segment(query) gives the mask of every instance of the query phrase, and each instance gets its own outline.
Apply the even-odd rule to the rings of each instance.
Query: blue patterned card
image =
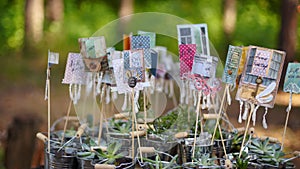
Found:
[[[156,45],[156,34],[153,32],[139,31],[138,30],[138,35],[146,35],[150,37],[150,48],[154,48]]]
[[[289,63],[288,66],[285,77],[284,85],[283,90],[285,92],[290,92],[298,94],[300,93],[300,63]]]
[[[239,67],[240,61],[242,54],[242,49],[241,47],[229,45],[229,47],[226,60],[225,66],[223,74],[222,79],[223,82],[231,85],[235,84],[237,76],[238,69]]]
[[[150,36],[143,35],[140,35],[136,36],[131,36],[130,42],[131,46],[131,49],[143,49],[145,63],[145,67],[147,68],[151,68],[151,59],[150,42]]]

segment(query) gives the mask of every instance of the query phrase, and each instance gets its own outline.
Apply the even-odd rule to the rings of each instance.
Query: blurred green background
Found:
[[[228,44],[245,46],[252,45],[278,49],[283,46],[280,40],[280,30],[286,25],[282,25],[282,20],[292,18],[282,13],[282,9],[295,10],[296,14],[292,19],[296,26],[296,34],[292,36],[295,40],[292,55],[289,60],[299,61],[300,49],[300,24],[297,10],[298,0],[292,0],[183,0],[79,0],[0,0],[0,50],[1,60],[0,65],[1,69],[0,74],[1,83],[0,88],[1,99],[0,108],[0,131],[5,131],[13,115],[17,114],[25,106],[27,111],[40,112],[45,119],[46,113],[46,105],[43,100],[43,91],[45,86],[47,55],[48,49],[60,53],[60,64],[55,66],[52,71],[52,83],[65,93],[54,95],[59,101],[68,102],[60,99],[61,94],[67,96],[67,86],[60,85],[68,52],[79,52],[78,38],[91,36],[100,28],[121,17],[130,14],[148,12],[158,12],[170,14],[194,23],[207,23],[209,36],[211,41],[223,62],[227,52]],[[162,35],[158,35],[157,43],[168,47],[171,52],[178,53],[177,42]],[[30,109],[38,104],[37,100],[43,103],[39,105],[42,109]],[[297,5],[291,9],[284,1]],[[65,110],[66,106],[62,105],[61,109],[60,113]],[[4,154],[0,145],[0,156]],[[26,103],[20,109],[14,108]],[[0,168],[3,163],[0,157]],[[224,22],[230,24],[224,27]],[[229,9],[229,16],[225,12]]]

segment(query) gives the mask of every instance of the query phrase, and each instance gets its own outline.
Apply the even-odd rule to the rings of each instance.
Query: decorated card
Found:
[[[196,44],[181,44],[179,45],[179,49],[180,59],[179,57],[180,63],[180,77],[182,77],[186,74],[190,74],[192,70],[193,63],[195,54],[196,54]]]
[[[138,35],[145,35],[150,37],[150,48],[154,48],[156,45],[156,33],[152,32],[140,31],[138,31]]]
[[[122,59],[116,59],[112,60],[112,62],[114,69],[113,68],[114,73],[115,81],[118,93],[120,94],[124,94],[123,93],[131,91],[131,89],[128,85],[126,81],[126,84],[123,80],[124,72],[124,60]]]
[[[69,53],[68,55],[65,72],[64,77],[62,83],[65,84],[84,84],[85,82],[86,75],[85,70],[85,68],[82,57],[80,54],[81,53]]]
[[[137,80],[137,82],[144,82],[145,80],[145,70],[144,63],[143,50],[129,50],[127,51],[123,51],[124,66],[123,79],[125,83],[127,83],[129,77],[135,77]]]
[[[210,55],[209,41],[207,28],[207,24],[186,24],[182,25],[177,25],[178,42],[179,46],[181,44],[196,44],[197,48],[197,52],[195,53],[206,55]]]
[[[223,82],[231,85],[234,85],[236,82],[237,75],[240,62],[240,60],[242,56],[242,49],[241,47],[233,46],[229,45],[229,47],[226,60],[225,66],[223,74],[222,79]]]
[[[102,36],[98,37],[82,38],[79,39],[80,51],[80,52],[84,58],[98,58],[106,56],[106,47],[105,38]]]
[[[272,51],[271,50],[261,49],[257,49],[253,59],[253,65],[250,74],[261,77],[267,77],[267,71],[269,66],[272,53]]]
[[[85,63],[86,71],[93,72],[95,72],[104,71],[108,69],[108,60],[106,54],[106,47],[105,38],[102,36],[98,37],[82,38],[78,39],[80,47],[80,52],[83,57],[84,63]]]
[[[192,74],[197,74],[206,77],[215,77],[216,68],[217,68],[218,59],[217,57],[201,55],[195,55],[194,58],[192,69]]]
[[[151,49],[151,61],[152,59],[150,73],[155,76],[156,76],[157,63],[158,57],[158,52],[154,51],[156,50]]]
[[[53,52],[52,53],[49,49],[48,54],[48,66],[51,66],[53,64],[58,64],[59,62],[59,53]]]
[[[143,53],[145,62],[145,67],[147,68],[151,68],[151,59],[150,42],[150,36],[144,35],[139,35],[137,36],[131,36],[130,40],[131,48],[132,49],[143,49]]]
[[[245,67],[241,76],[240,82],[236,96],[236,100],[244,101],[257,104],[258,105],[270,108],[274,107],[275,97],[277,94],[278,87],[283,65],[285,57],[285,52],[276,50],[259,47],[253,46],[249,46],[247,56],[246,58]]]
[[[289,63],[288,66],[285,77],[284,85],[283,90],[285,92],[294,93],[299,94],[300,92],[300,63]]]

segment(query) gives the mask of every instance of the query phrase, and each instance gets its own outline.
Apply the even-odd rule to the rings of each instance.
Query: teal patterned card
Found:
[[[231,85],[235,84],[236,79],[241,57],[242,55],[242,48],[240,47],[229,45],[229,47],[226,60],[225,66],[223,74],[222,79],[223,82]]]
[[[286,92],[290,92],[298,94],[300,93],[300,63],[289,63],[288,66],[286,73],[284,84],[283,91]]]

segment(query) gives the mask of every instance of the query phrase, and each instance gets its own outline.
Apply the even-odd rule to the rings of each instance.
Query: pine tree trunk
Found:
[[[23,114],[16,117],[14,119],[11,125],[8,129],[7,134],[6,146],[5,151],[5,157],[4,161],[6,169],[30,169],[31,167],[31,163],[34,151],[36,138],[35,136],[40,126],[40,122],[39,118],[34,115],[27,115]]]
[[[234,33],[236,22],[236,17],[237,13],[236,8],[236,0],[224,0],[224,9],[223,22],[223,26],[226,40],[229,44],[231,42],[231,38],[233,31]]]
[[[42,39],[43,35],[44,14],[44,1],[42,0],[26,0],[25,13],[25,34],[26,42],[24,43],[29,42],[29,44],[32,40],[34,42],[38,42]]]
[[[286,51],[286,56],[280,83],[281,88],[282,87],[284,82],[285,74],[287,67],[288,63],[294,61],[295,53],[296,53],[297,35],[297,28],[298,14],[297,12],[298,0],[282,0],[281,11],[281,26],[279,38],[279,49]]]
[[[121,0],[121,3],[119,11],[119,17],[123,19],[120,20],[119,25],[119,31],[121,35],[124,34],[128,25],[128,23],[130,19],[130,17],[123,18],[121,17],[124,17],[128,15],[131,15],[133,13],[134,5],[134,0]]]

